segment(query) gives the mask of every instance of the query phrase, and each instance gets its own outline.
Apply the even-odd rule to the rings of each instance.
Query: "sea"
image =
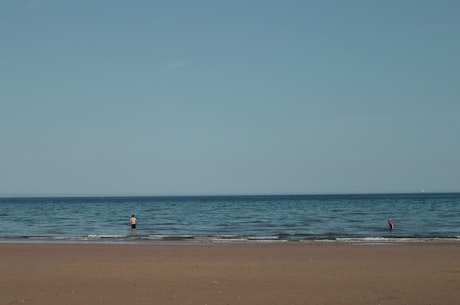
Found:
[[[0,243],[142,243],[181,242],[206,243],[259,242],[372,242],[379,243],[444,240],[460,241],[460,193],[418,193],[411,194],[295,195],[209,196],[93,197],[0,198]],[[133,231],[127,222],[133,213],[138,219],[137,229]],[[395,227],[390,231],[387,223],[391,218]]]

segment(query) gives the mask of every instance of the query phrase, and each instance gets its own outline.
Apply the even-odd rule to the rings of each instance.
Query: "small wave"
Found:
[[[276,235],[258,236],[228,235],[169,235],[147,234],[91,234],[84,236],[18,236],[4,237],[0,238],[0,243],[12,243],[16,242],[21,243],[128,243],[169,242],[206,243],[242,243],[246,242],[253,243],[295,242],[339,242],[344,243],[380,245],[401,243],[424,242],[460,242],[460,236],[414,237],[400,237],[396,236],[386,237],[342,237],[320,236],[305,236],[304,238],[294,239],[290,236],[281,237]]]
[[[378,244],[399,243],[422,242],[445,241],[460,241],[459,237],[453,238],[455,237],[428,237],[424,238],[416,237],[418,238],[402,237],[401,238],[395,237],[390,238],[388,237],[365,237],[361,238],[337,238],[336,240],[337,242],[356,243]]]
[[[279,236],[251,236],[247,238],[248,240],[261,241],[267,241],[280,240]]]
[[[121,239],[129,237],[128,235],[108,235],[100,234],[102,235],[96,234],[90,234],[83,238],[84,239],[88,240],[99,239]]]
[[[62,240],[66,240],[70,239],[70,237],[62,236],[28,236],[26,237],[22,237],[25,239],[38,241],[45,240],[43,241],[49,240],[53,240],[57,241]]]

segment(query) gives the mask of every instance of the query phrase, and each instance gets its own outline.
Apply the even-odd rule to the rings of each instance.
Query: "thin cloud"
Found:
[[[430,30],[433,32],[447,33],[452,32],[456,32],[460,31],[460,25],[458,24],[437,24],[439,25],[432,26]]]
[[[185,62],[181,61],[176,61],[176,62],[169,64],[167,68],[171,71],[175,71],[179,69],[184,67],[186,64]]]
[[[27,8],[28,9],[33,9],[50,6],[56,5],[60,5],[65,4],[72,3],[75,1],[73,0],[27,0],[22,3],[23,7]]]

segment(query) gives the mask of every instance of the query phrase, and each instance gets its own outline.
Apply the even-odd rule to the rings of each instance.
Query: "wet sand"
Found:
[[[406,304],[421,305],[425,304],[460,305],[460,243],[415,243],[372,245],[344,243],[288,243],[200,244],[156,244],[134,245],[66,244],[0,244],[0,304],[86,305],[95,304],[125,305],[132,304],[186,305],[191,304],[209,305],[228,304],[275,305],[302,304],[323,305],[328,304],[371,305]]]

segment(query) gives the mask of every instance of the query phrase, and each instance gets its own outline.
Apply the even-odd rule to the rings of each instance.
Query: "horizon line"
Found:
[[[418,192],[364,192],[360,193],[356,192],[318,193],[262,193],[220,194],[146,194],[74,194],[0,194],[0,198],[98,198],[137,197],[240,197],[247,196],[251,197],[262,196],[341,196],[346,195],[350,196],[357,195],[396,195],[433,194],[458,194],[460,191],[434,191],[432,192],[420,191]]]

